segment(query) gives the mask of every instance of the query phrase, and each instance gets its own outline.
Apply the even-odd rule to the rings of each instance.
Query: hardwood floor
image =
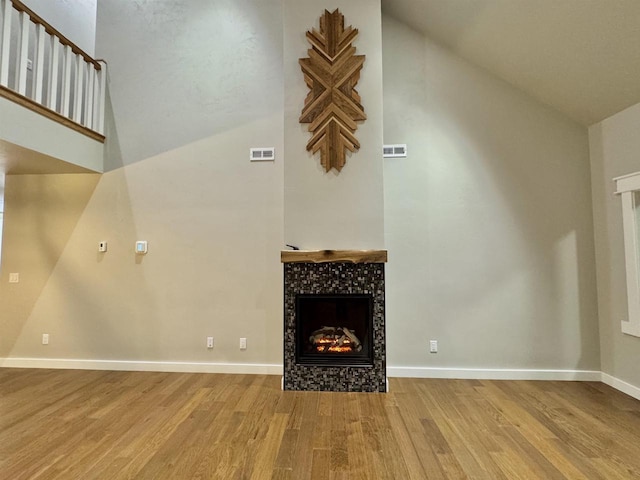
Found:
[[[390,394],[281,392],[279,376],[0,369],[0,479],[33,479],[357,479],[640,479],[640,402],[599,383],[409,379],[390,379]]]

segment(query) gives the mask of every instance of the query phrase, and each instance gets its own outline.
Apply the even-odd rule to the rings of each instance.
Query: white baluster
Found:
[[[50,37],[50,57],[48,79],[48,107],[57,112],[57,94],[58,82],[59,56],[60,44],[58,38],[52,34]]]
[[[17,50],[18,54],[16,70],[15,90],[22,95],[26,95],[27,75],[28,46],[29,44],[29,16],[24,12],[19,12],[19,25],[18,46]]]
[[[11,31],[11,24],[13,8],[12,5],[11,0],[2,0],[2,6],[1,4],[3,18],[2,19],[2,33],[0,39],[0,84],[8,88],[9,68],[10,47]]]
[[[87,86],[85,103],[84,120],[84,125],[88,128],[93,128],[93,116],[94,94],[94,85],[96,74],[95,66],[91,63],[87,63],[88,71]]]
[[[66,44],[63,50],[63,63],[64,61],[62,84],[62,90],[60,114],[66,117],[69,117],[71,86],[71,65],[73,58],[72,48]]]
[[[43,89],[44,67],[45,43],[46,32],[44,26],[40,24],[36,24],[36,44],[35,57],[33,65],[32,97],[37,103],[42,104]]]
[[[95,124],[95,131],[101,134],[104,134],[105,106],[105,102],[107,83],[107,65],[104,63],[101,64],[101,69],[98,73],[98,105],[96,109],[96,116],[97,120]]]
[[[85,64],[84,60],[82,56],[77,53],[75,57],[76,63],[75,74],[75,78],[74,107],[73,120],[78,123],[81,123],[82,117],[83,89],[84,80],[83,76],[85,68]]]

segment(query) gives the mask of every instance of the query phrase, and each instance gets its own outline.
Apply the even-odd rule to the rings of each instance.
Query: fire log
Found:
[[[353,331],[345,327],[332,327],[324,326],[313,332],[309,338],[310,343],[313,345],[317,352],[324,353],[329,352],[336,353],[340,353],[356,351],[360,351],[363,346]]]

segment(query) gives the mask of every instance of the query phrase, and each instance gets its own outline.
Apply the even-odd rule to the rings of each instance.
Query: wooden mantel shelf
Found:
[[[387,263],[387,250],[294,250],[292,251],[288,250],[286,251],[281,251],[281,262],[284,263]]]

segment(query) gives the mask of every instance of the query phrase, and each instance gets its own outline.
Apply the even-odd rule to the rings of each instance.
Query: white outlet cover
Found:
[[[245,338],[240,338],[240,349],[242,350],[246,350],[247,348],[247,339]]]
[[[19,283],[19,273],[10,273],[9,276],[9,283]]]
[[[42,337],[42,344],[44,345],[48,345],[49,343],[49,334],[43,334]]]

